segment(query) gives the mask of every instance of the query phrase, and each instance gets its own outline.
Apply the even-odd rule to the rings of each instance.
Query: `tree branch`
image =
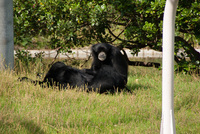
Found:
[[[56,55],[53,60],[49,65],[50,66],[52,66],[55,61],[56,60],[58,55],[59,55],[60,51],[63,47],[59,47],[55,49],[57,51]]]
[[[127,40],[122,39],[115,35],[110,29],[109,27],[108,29],[109,33],[114,37],[119,40],[122,41],[131,43],[136,44],[138,44],[138,47],[140,45],[145,47],[147,45],[143,45],[137,41],[133,41]],[[140,47],[138,48],[142,48],[144,47]],[[133,46],[135,46],[134,44]],[[112,43],[112,42],[111,41],[111,43]]]
[[[123,54],[128,63],[128,65],[137,66],[151,67],[159,68],[160,67],[160,63],[151,62],[147,62],[146,64],[146,62],[138,61],[131,61],[129,60],[126,52],[122,49],[120,50],[122,50],[124,54]]]
[[[193,47],[183,38],[179,36],[176,36],[175,39],[176,41],[180,41],[185,44],[181,46],[184,48],[185,52],[191,55],[193,56],[189,58],[195,58],[196,60],[200,60],[200,53],[193,48],[195,47]],[[189,47],[189,51],[188,49]]]
[[[92,56],[92,55],[91,53],[86,61],[85,59],[85,62],[80,66],[82,67],[89,61]]]
[[[124,31],[128,26],[130,24],[131,20],[130,20],[125,27],[118,35],[118,36],[117,35],[115,39],[110,42],[112,43],[113,42],[118,38],[119,38],[119,37]],[[113,33],[113,35],[114,35],[114,34]]]

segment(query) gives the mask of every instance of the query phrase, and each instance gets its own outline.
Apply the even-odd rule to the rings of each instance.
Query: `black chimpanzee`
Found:
[[[47,73],[43,81],[34,81],[25,77],[20,78],[21,81],[26,80],[28,80],[36,84],[37,83],[41,85],[43,85],[43,83],[47,83],[48,86],[54,86],[52,85],[60,86],[60,88],[68,88],[68,86],[72,87],[72,88],[77,86],[78,87],[92,91],[90,90],[96,91],[100,93],[107,92],[107,91],[114,92],[116,88],[117,89],[123,89],[125,86],[127,82],[127,78],[128,66],[126,59],[121,53],[119,49],[109,44],[105,43],[100,43],[92,46],[91,49],[93,60],[92,65],[90,69],[86,69],[80,70],[66,65],[62,62],[55,62]],[[84,87],[86,86],[87,88]]]

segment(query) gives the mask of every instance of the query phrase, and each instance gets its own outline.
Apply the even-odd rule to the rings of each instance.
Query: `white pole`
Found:
[[[14,38],[13,31],[13,0],[0,0],[0,69],[6,67],[7,68],[13,69],[14,67],[14,43],[13,36]]]
[[[161,128],[160,133],[163,134],[175,134],[176,132],[175,126],[174,111],[174,104],[173,106],[174,101],[173,97],[174,97],[174,52],[174,41],[175,25],[175,21],[176,11],[178,3],[178,0],[167,0],[166,2],[164,14],[163,27],[163,49],[162,68],[162,113]]]

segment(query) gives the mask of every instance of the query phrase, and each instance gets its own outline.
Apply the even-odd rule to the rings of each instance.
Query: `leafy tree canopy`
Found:
[[[55,49],[56,48],[60,48],[63,50],[67,50],[72,47],[77,46],[84,46],[98,42],[106,42],[118,45],[123,48],[128,48],[132,50],[135,55],[142,48],[148,47],[155,50],[162,51],[162,25],[165,2],[165,0],[155,0],[151,1],[147,0],[94,0],[90,1],[84,0],[38,0],[34,1],[30,0],[14,0],[14,19],[15,39],[15,43],[26,47],[33,42],[33,37],[41,36],[46,38],[48,47]],[[176,27],[175,50],[175,61],[179,64],[178,69],[187,71],[193,68],[199,68],[200,64],[200,53],[193,48],[200,42],[200,3],[196,0],[179,0],[179,6],[178,4],[175,29]],[[189,60],[185,57],[189,57]]]

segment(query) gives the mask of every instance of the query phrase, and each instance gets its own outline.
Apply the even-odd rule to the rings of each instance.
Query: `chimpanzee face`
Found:
[[[106,53],[103,51],[101,51],[98,55],[98,59],[101,61],[105,61],[106,59]]]
[[[98,60],[103,61],[105,61],[107,57],[110,52],[111,46],[109,44],[103,43],[101,45],[97,44],[92,46],[92,51],[93,57],[99,58],[98,59]]]

